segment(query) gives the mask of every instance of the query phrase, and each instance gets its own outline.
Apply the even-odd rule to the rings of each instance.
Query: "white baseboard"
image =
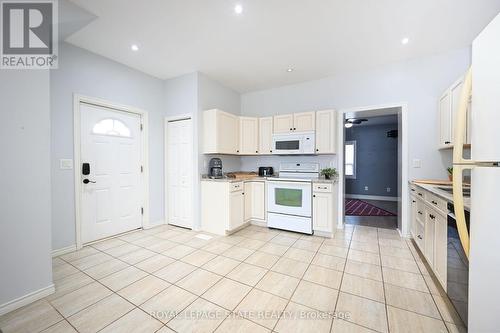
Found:
[[[76,251],[77,248],[75,243],[74,245],[72,245],[62,248],[56,250],[52,250],[52,257],[57,257],[61,255]]]
[[[332,238],[333,236],[333,232],[316,231],[314,231],[314,236],[316,236],[328,238]]]
[[[345,198],[356,199],[374,200],[385,201],[393,201],[397,202],[398,201],[398,197],[380,196],[367,195],[349,194],[345,194]]]
[[[8,302],[0,305],[0,316],[15,310],[29,304],[48,296],[54,293],[55,289],[54,284],[52,284],[44,288],[40,289],[18,298]]]

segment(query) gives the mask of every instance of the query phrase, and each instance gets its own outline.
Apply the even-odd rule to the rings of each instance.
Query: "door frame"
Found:
[[[191,120],[191,126],[192,150],[191,158],[193,167],[192,174],[192,207],[193,211],[191,225],[191,230],[199,230],[197,223],[198,217],[196,213],[198,205],[198,188],[197,184],[199,184],[198,159],[198,148],[195,127],[197,124],[197,120],[191,113],[173,116],[165,117],[164,120],[164,211],[164,224],[169,224],[168,219],[168,207],[169,202],[168,191],[168,154],[168,124],[169,122],[185,120]]]
[[[150,210],[149,203],[149,166],[148,121],[148,112],[137,108],[108,101],[103,99],[76,94],[73,94],[74,135],[74,177],[75,199],[75,226],[76,248],[80,250],[83,246],[81,235],[82,222],[81,217],[82,206],[81,197],[81,174],[80,170],[81,162],[81,118],[82,114],[80,108],[80,104],[83,103],[105,108],[112,109],[117,111],[135,114],[141,117],[142,130],[141,133],[141,165],[144,167],[142,175],[142,181],[143,193],[142,197],[143,203],[142,228],[146,229],[150,228],[149,217]]]
[[[344,142],[345,138],[344,119],[344,114],[352,112],[365,112],[382,109],[393,108],[401,108],[401,129],[402,133],[401,152],[401,184],[398,184],[398,191],[401,191],[400,195],[401,209],[400,213],[401,223],[401,229],[398,228],[399,233],[404,237],[409,236],[410,226],[410,218],[409,216],[410,210],[408,206],[409,202],[408,191],[409,171],[408,148],[409,150],[408,131],[408,108],[407,103],[396,103],[341,109],[337,115],[337,148],[339,180],[338,193],[338,212],[337,219],[338,223],[337,228],[344,229],[344,210],[345,192],[344,169]]]

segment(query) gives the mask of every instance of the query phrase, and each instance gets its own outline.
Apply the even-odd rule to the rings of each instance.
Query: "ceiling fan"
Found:
[[[358,125],[362,123],[368,121],[368,119],[364,118],[348,118],[350,119],[346,119],[345,123],[345,127],[347,128],[351,128],[354,124]]]

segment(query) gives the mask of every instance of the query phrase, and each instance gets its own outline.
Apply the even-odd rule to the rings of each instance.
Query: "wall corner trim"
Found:
[[[55,288],[54,284],[50,284],[50,285],[44,288],[34,291],[23,296],[8,302],[0,305],[0,316],[15,310],[29,304],[48,296],[55,292]]]

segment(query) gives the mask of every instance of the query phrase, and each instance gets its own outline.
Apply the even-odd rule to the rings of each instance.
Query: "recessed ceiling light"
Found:
[[[405,45],[409,43],[409,38],[403,38],[401,41],[402,44]]]
[[[140,50],[139,49],[138,45],[134,44],[131,45],[131,50],[136,51]]]
[[[353,127],[353,124],[351,123],[345,123],[345,128],[349,128]]]
[[[241,4],[236,4],[238,5],[235,5],[234,9],[235,13],[239,15],[240,14],[242,14],[243,10],[243,8]]]
[[[293,68],[289,68],[288,67],[287,72],[292,72],[295,70]]]

